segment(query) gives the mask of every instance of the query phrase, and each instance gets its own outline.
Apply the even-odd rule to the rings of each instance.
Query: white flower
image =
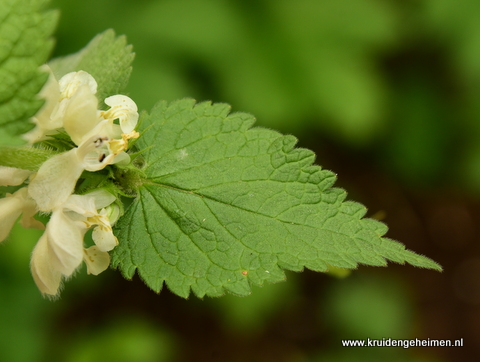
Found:
[[[29,192],[31,196],[37,203],[40,210],[48,212],[63,204],[72,193],[77,181],[84,170],[92,172],[98,171],[109,165],[117,163],[129,164],[130,158],[125,151],[128,146],[128,139],[136,138],[140,135],[133,130],[128,133],[122,133],[121,125],[112,124],[114,119],[107,119],[101,120],[97,115],[97,101],[90,86],[83,84],[78,85],[78,80],[73,90],[68,88],[68,94],[72,94],[68,107],[65,111],[65,117],[63,123],[65,129],[71,138],[78,147],[59,155],[53,156],[42,165],[30,183]],[[127,97],[129,101],[125,101],[124,96],[109,97],[125,103],[125,108],[121,105],[113,106],[111,116],[126,120],[126,124],[134,128],[138,119],[138,114],[132,118],[128,118],[134,103]]]
[[[102,169],[111,164],[123,162],[128,163],[131,159],[124,150],[128,145],[127,141],[112,139],[107,132],[101,134],[97,134],[83,141],[79,147],[52,157],[41,166],[37,173],[32,179],[28,188],[30,196],[35,200],[40,210],[48,212],[62,205],[73,192],[77,181],[84,170],[91,171],[97,171]]]
[[[76,182],[85,168],[82,163],[78,160],[76,147],[74,149],[52,157],[42,164],[36,175],[32,179],[28,187],[29,194],[36,202],[41,211],[49,212],[62,205],[74,190]]]
[[[137,124],[139,116],[137,106],[133,100],[127,96],[123,95],[114,95],[106,98],[104,102],[111,107],[108,111],[101,112],[101,116],[106,119],[112,120],[118,119],[123,133],[128,133],[132,132],[135,128]]]
[[[139,138],[139,133],[135,131],[139,116],[136,104],[128,96],[116,95],[106,98],[105,103],[111,108],[106,111],[98,111],[97,83],[91,75],[83,71],[68,73],[57,82],[50,69],[47,65],[43,69],[51,74],[40,94],[46,102],[32,120],[37,126],[23,137],[32,144],[64,131],[69,136],[76,147],[50,158],[41,165],[37,172],[7,167],[0,167],[0,186],[21,185],[29,178],[29,185],[0,200],[0,242],[6,238],[16,220],[23,214],[21,221],[23,226],[45,228],[44,233],[33,250],[31,262],[31,271],[37,286],[43,294],[56,295],[64,278],[70,277],[84,260],[86,264],[88,273],[96,275],[106,269],[111,261],[108,252],[119,243],[112,230],[112,225],[120,215],[120,208],[112,204],[117,198],[105,191],[96,191],[83,195],[73,195],[77,182],[84,171],[95,172],[113,164],[121,165],[130,163],[130,158],[126,151],[130,139]],[[33,217],[38,210],[52,214],[46,228]],[[84,248],[84,235],[91,228],[94,245],[88,248]],[[63,137],[58,136],[58,141],[62,143]]]
[[[95,95],[97,88],[97,84],[94,78],[86,72],[82,71],[69,73],[62,77],[58,83],[49,67],[45,65],[42,70],[48,71],[50,75],[48,80],[39,95],[45,99],[45,103],[38,113],[31,120],[37,125],[34,129],[23,136],[30,144],[43,140],[46,136],[57,133],[58,129],[64,127],[66,113],[72,101],[76,102],[76,108],[78,108],[79,104],[86,100],[91,104],[93,97],[96,101]],[[80,127],[88,120],[82,119]],[[77,93],[82,93],[78,97]],[[94,112],[96,113],[96,103]]]
[[[73,96],[81,86],[86,85],[90,91],[91,94],[95,94],[97,91],[97,84],[94,78],[88,73],[81,70],[77,72],[72,72],[65,75],[60,79],[59,83],[59,87],[61,94],[62,100],[72,98]]]
[[[113,233],[105,208],[115,200],[114,196],[105,190],[98,190],[85,195],[71,195],[63,205],[53,210],[52,215],[45,232],[39,241],[32,254],[31,265],[32,274],[38,287],[43,294],[56,295],[60,287],[62,278],[71,276],[84,260],[86,262],[88,274],[98,275],[109,266],[110,258],[108,251],[114,248],[119,243]],[[94,232],[92,236],[96,245],[85,249],[83,243],[83,239],[86,231],[95,226]],[[99,232],[95,233],[98,228]]]
[[[0,186],[15,186],[20,185],[33,173],[32,171],[15,168],[3,166],[0,166]]]
[[[107,269],[110,264],[110,255],[106,252],[100,251],[97,246],[92,246],[84,250],[84,260],[87,267],[87,273],[90,274],[97,275]]]
[[[129,156],[124,152],[128,146],[128,141],[124,139],[119,126],[114,124],[108,120],[104,120],[97,125],[92,131],[85,135],[83,141],[78,148],[78,156],[80,161],[84,166],[86,170],[94,172],[102,169],[108,165],[120,162],[127,159],[129,163]]]
[[[100,120],[97,114],[98,101],[95,95],[87,85],[80,85],[69,101],[68,108],[65,109],[63,122],[63,126],[68,134],[76,145],[81,144],[87,134],[93,130]]]
[[[62,125],[62,118],[54,116],[54,110],[58,108],[58,104],[60,97],[60,92],[59,85],[50,68],[47,65],[41,66],[41,70],[49,73],[49,78],[38,95],[45,100],[45,102],[42,107],[32,119],[32,121],[36,126],[30,131],[22,136],[27,141],[32,144],[43,139],[47,135],[51,133],[56,133],[53,131],[63,126]]]
[[[48,260],[46,260],[55,270],[68,277],[76,270],[83,260],[83,239],[87,228],[80,225],[66,215],[63,208],[59,208],[54,210],[45,230],[46,237],[48,245]]]
[[[52,264],[48,262],[51,252],[48,242],[48,237],[46,233],[44,233],[37,243],[32,253],[30,265],[31,272],[35,282],[42,294],[57,295],[62,281],[62,275],[60,271],[56,270]]]
[[[114,236],[106,207],[115,201],[115,197],[107,191],[99,190],[83,195],[74,195],[70,196],[64,205],[64,209],[72,211],[67,215],[88,230],[93,227],[92,237],[99,250],[104,252],[112,250],[118,243],[118,239]],[[96,211],[101,208],[100,212]]]
[[[17,219],[23,214],[21,221],[22,226],[26,228],[34,228],[43,229],[44,225],[39,221],[33,218],[37,211],[35,202],[28,196],[26,188],[21,188],[13,194],[9,194],[4,198],[0,199],[0,242],[6,239]]]

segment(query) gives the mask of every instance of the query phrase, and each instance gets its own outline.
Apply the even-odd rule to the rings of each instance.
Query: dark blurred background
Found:
[[[40,233],[18,228],[0,248],[0,361],[136,362],[177,361],[283,361],[294,362],[407,361],[422,362],[477,361],[480,357],[480,197],[480,0],[87,0],[77,1],[55,0],[50,6],[61,10],[54,57],[78,51],[97,33],[112,27],[119,34],[126,34],[137,55],[127,92],[142,109],[150,110],[156,101],[188,97],[232,104],[232,110],[250,112],[258,118],[257,125],[296,135],[300,146],[316,151],[318,164],[339,174],[337,185],[349,191],[349,198],[364,203],[369,209],[369,216],[382,219],[391,227],[387,236],[402,242],[410,249],[432,258],[444,266],[444,273],[391,264],[388,268],[361,267],[344,280],[308,271],[300,274],[287,272],[288,282],[253,289],[253,295],[243,298],[228,296],[217,299],[182,299],[165,290],[156,296],[137,277],[128,282],[112,269],[94,278],[82,270],[67,284],[60,300],[53,302],[41,298],[28,269],[30,253]],[[366,348],[341,348],[342,338],[464,339],[464,347]]]

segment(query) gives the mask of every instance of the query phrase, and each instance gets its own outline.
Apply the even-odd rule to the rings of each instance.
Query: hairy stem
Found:
[[[4,166],[17,168],[34,171],[37,171],[44,162],[56,154],[54,151],[29,147],[0,146],[0,166]]]

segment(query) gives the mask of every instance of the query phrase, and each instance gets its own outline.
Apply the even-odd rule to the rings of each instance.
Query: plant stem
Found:
[[[44,162],[57,153],[49,150],[27,147],[0,146],[0,166],[4,166],[17,168],[34,171],[37,171]]]

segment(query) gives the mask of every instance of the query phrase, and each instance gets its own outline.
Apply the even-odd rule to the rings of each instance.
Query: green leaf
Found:
[[[127,41],[125,36],[116,37],[114,30],[110,29],[102,33],[97,35],[87,46],[78,52],[64,57],[53,59],[49,64],[53,71],[57,79],[70,72],[75,71],[83,70],[91,74],[96,80],[98,85],[97,96],[102,101],[107,97],[112,95],[121,93],[127,84],[132,70],[131,64],[134,58],[131,45],[127,45]]]
[[[23,133],[33,126],[27,122],[33,116],[43,104],[42,100],[36,97],[47,79],[48,74],[39,70],[39,66],[45,63],[50,53],[54,42],[51,35],[56,25],[58,15],[56,11],[40,11],[46,1],[38,0],[2,0],[0,4],[0,133],[2,139]],[[13,140],[2,140],[2,144],[16,142]]]
[[[262,285],[265,281],[276,282],[286,279],[282,269],[301,271],[304,267],[317,271],[327,271],[329,266],[355,269],[359,263],[370,265],[385,266],[387,259],[400,263],[407,262],[417,266],[441,270],[440,266],[429,259],[406,250],[402,244],[382,237],[388,229],[385,225],[372,219],[362,219],[366,211],[365,206],[345,200],[346,191],[331,187],[336,178],[333,173],[312,165],[316,155],[311,151],[294,147],[296,140],[293,136],[284,136],[270,129],[252,128],[254,117],[240,112],[229,115],[230,107],[225,104],[200,103],[196,105],[194,100],[186,99],[168,104],[164,101],[157,104],[150,115],[143,115],[142,129],[147,129],[136,144],[144,152],[145,164],[143,171],[147,177],[138,188],[138,195],[116,226],[116,232],[121,244],[113,252],[112,266],[120,268],[125,277],[131,278],[136,270],[149,287],[159,293],[164,282],[176,294],[186,298],[191,290],[198,296],[220,296],[226,291],[239,295],[250,294],[250,284]]]

